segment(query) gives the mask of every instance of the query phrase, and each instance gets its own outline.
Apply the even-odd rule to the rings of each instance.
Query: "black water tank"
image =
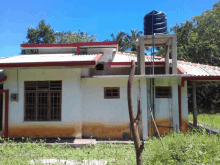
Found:
[[[159,33],[166,34],[167,32],[167,18],[165,13],[160,11],[154,10],[149,13],[145,15],[144,20],[144,35],[152,35],[152,26],[153,28],[153,33]]]

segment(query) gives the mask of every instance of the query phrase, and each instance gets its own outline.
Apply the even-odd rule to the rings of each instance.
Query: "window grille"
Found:
[[[61,119],[61,103],[62,85],[62,81],[27,81],[24,83],[25,93],[25,109],[24,120],[27,121],[60,121]]]
[[[159,98],[172,98],[172,88],[170,87],[157,87],[156,86],[155,91],[156,96],[154,97]]]
[[[104,97],[105,99],[120,98],[120,88],[118,87],[104,87]]]

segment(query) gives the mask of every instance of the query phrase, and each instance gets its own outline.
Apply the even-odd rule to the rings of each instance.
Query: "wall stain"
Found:
[[[116,123],[112,124],[108,123],[83,123],[82,126],[82,133],[83,137],[87,138],[91,138],[91,136],[95,138],[102,139],[122,139],[123,137],[123,133],[126,132],[130,134],[130,127],[129,122],[125,123]]]
[[[169,119],[163,119],[161,120],[157,120],[155,121],[157,126],[164,126],[162,127],[158,127],[158,132],[159,130],[160,135],[166,135],[173,129],[168,127],[172,127],[172,124],[171,124]],[[156,130],[153,122],[149,122],[148,124],[149,132],[148,130],[149,135],[154,136],[155,134],[154,135],[154,130],[155,128],[155,133],[157,133],[157,132]]]
[[[182,125],[180,130],[185,133],[187,133],[189,130],[188,122],[188,118],[186,119],[182,118]]]
[[[158,132],[159,130],[160,135],[166,135],[173,130],[173,128],[169,128],[167,127],[172,127],[172,124],[169,119],[160,119],[162,120],[157,120],[155,121],[157,126],[164,126],[162,127],[158,127]],[[182,119],[182,124],[181,131],[186,132],[184,133],[188,132],[189,128],[188,130],[188,120],[186,119]],[[149,130],[148,131],[149,135],[153,136],[155,135],[154,132],[154,126],[153,122],[149,122],[148,125]],[[155,131],[156,133],[156,128]]]
[[[9,137],[74,137],[76,136],[79,131],[80,133],[80,128],[77,126],[55,126],[57,125],[51,126],[35,126],[31,125],[24,126],[25,125],[21,126],[10,126],[9,129],[8,134],[9,132]]]

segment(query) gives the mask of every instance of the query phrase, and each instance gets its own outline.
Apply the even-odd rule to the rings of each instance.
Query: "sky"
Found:
[[[118,32],[122,30],[129,34],[131,29],[137,29],[143,31],[143,19],[145,15],[154,9],[155,10],[166,12],[167,18],[167,23],[168,29],[177,23],[182,23],[194,16],[203,14],[202,12],[212,8],[213,4],[219,0],[144,0],[146,1],[138,0],[128,0],[124,1],[114,0],[109,1],[85,0],[78,1],[74,0],[0,0],[0,57],[4,57],[18,55],[21,50],[20,45],[23,41],[27,41],[26,38],[28,26],[36,28],[41,19],[45,19],[46,23],[50,24],[55,31],[76,31],[79,29],[90,34],[94,34],[98,36],[98,41],[102,41],[106,39],[111,39],[110,33],[117,35]]]

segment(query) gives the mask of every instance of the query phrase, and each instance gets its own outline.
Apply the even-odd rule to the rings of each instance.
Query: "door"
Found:
[[[173,122],[172,103],[172,94],[171,96],[172,91],[171,87],[156,87],[155,90],[155,97],[154,106],[155,108],[153,114],[154,119],[156,123],[157,128],[158,128],[158,133],[157,131],[153,122],[151,113],[150,115],[149,113],[149,135],[151,135],[153,136],[158,134],[159,131],[160,136],[161,135],[165,135],[169,133],[173,128],[172,124]]]

